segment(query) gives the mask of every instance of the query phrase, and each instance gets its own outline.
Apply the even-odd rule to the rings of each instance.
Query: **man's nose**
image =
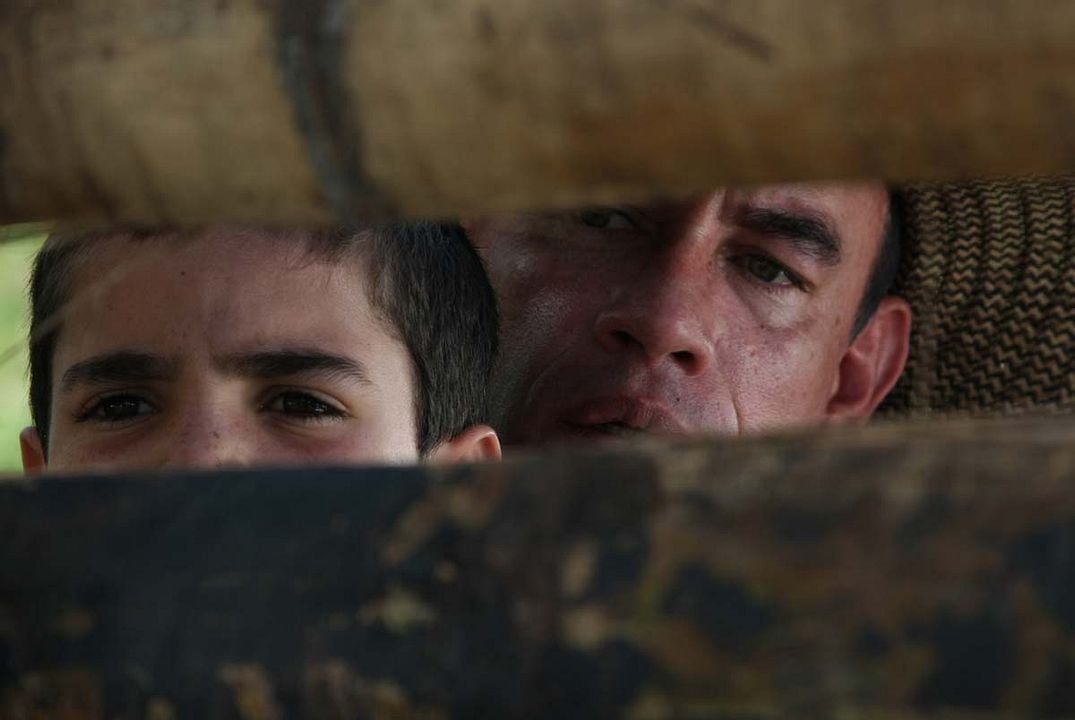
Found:
[[[179,422],[176,432],[166,439],[162,466],[170,468],[188,468],[211,469],[248,466],[256,461],[255,447],[245,428],[245,424],[240,418],[231,418],[223,411],[204,408],[198,408],[186,414]]]
[[[636,353],[650,368],[669,363],[688,376],[695,376],[704,372],[713,361],[713,333],[715,320],[706,295],[711,291],[712,271],[709,257],[693,248],[676,246],[668,249],[653,263],[641,269],[630,280],[615,288],[609,302],[598,315],[595,322],[595,332],[600,345],[612,353]]]

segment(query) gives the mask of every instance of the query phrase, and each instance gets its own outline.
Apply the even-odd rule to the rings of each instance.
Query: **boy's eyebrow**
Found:
[[[307,375],[314,374],[344,378],[364,384],[372,384],[365,365],[354,359],[309,348],[297,348],[259,351],[225,356],[217,361],[218,366],[230,374],[261,379],[269,379],[303,374]]]
[[[128,351],[118,351],[89,358],[73,364],[64,372],[61,382],[61,393],[68,393],[80,385],[99,385],[108,383],[160,381],[174,378],[177,373],[177,366],[174,361],[158,355]]]
[[[839,264],[841,257],[841,244],[840,239],[830,220],[823,215],[807,211],[792,211],[775,208],[753,207],[747,206],[735,214],[735,221],[740,227],[761,234],[789,241],[796,250],[807,255],[823,265],[832,266]]]

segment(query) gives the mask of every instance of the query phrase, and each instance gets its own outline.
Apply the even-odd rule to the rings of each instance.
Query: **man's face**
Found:
[[[709,432],[732,434],[824,421],[835,415],[833,401],[840,391],[840,364],[849,346],[854,320],[880,247],[889,209],[885,187],[873,184],[769,187],[752,191],[721,191],[691,203],[528,215],[476,221],[468,229],[483,256],[499,298],[502,323],[502,350],[492,393],[494,417],[506,443],[520,443],[623,436],[641,431],[662,434]]]
[[[78,261],[73,281],[77,298],[63,325],[54,353],[52,418],[49,463],[50,469],[191,467],[318,462],[409,461],[417,459],[411,364],[405,347],[386,330],[367,302],[362,264],[347,259],[335,265],[306,254],[302,242],[244,234],[240,237],[212,234],[192,240],[156,239],[137,243],[121,239],[99,242]]]

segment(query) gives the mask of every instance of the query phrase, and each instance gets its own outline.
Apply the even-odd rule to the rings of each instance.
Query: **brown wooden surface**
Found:
[[[906,0],[902,2],[755,0],[6,0],[0,4],[0,222],[55,218],[316,221],[371,212],[456,213],[689,191],[720,184],[878,175],[898,179],[1075,171],[1075,5],[1065,0]]]
[[[1057,418],[1017,422],[885,426],[763,439],[696,441],[623,450],[559,451],[470,468],[251,471],[122,478],[43,478],[0,483],[0,717],[69,720],[355,718],[422,720],[454,718],[591,718],[753,720],[774,718],[1063,718],[1075,715],[1075,419]]]

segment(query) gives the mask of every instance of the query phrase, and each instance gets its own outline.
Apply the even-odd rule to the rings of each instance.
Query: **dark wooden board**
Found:
[[[487,718],[1065,717],[1075,712],[1075,424],[1070,417],[1036,421],[889,426],[769,439],[701,441],[628,450],[556,451],[483,467],[248,471],[163,476],[14,480],[0,486],[0,714],[6,718]]]

